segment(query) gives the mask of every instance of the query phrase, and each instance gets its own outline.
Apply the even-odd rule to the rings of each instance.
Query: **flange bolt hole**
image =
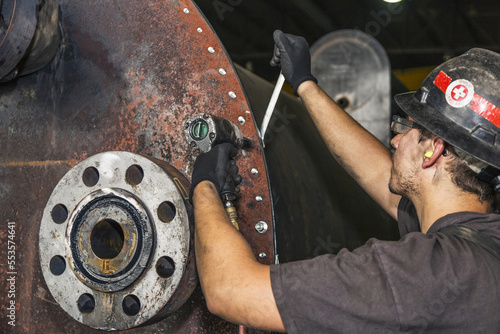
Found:
[[[140,301],[138,297],[134,295],[128,295],[123,299],[122,306],[124,313],[129,316],[134,316],[139,313],[140,309]]]
[[[172,276],[175,270],[175,264],[173,260],[169,257],[168,256],[164,256],[157,261],[156,266],[156,270],[158,275],[163,278],[168,278]]]
[[[98,170],[94,167],[89,167],[84,170],[82,177],[82,180],[84,184],[88,187],[92,187],[96,185],[98,183],[99,179],[99,174]]]
[[[138,165],[132,165],[127,169],[125,177],[126,178],[126,182],[133,186],[136,186],[140,184],[143,180],[144,176],[144,172],[142,168]]]
[[[84,314],[88,314],[92,312],[95,308],[95,301],[94,297],[90,294],[89,293],[85,293],[80,296],[77,302],[77,305],[80,312]]]

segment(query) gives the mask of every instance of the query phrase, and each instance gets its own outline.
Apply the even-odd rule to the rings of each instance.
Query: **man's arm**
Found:
[[[380,206],[394,218],[397,219],[397,209],[401,196],[391,193],[388,187],[392,166],[391,153],[379,140],[364,128],[341,108],[313,81],[305,81],[299,86],[297,91],[330,152],[337,161]]]
[[[341,108],[316,84],[317,80],[311,75],[311,64],[309,46],[304,38],[287,34],[277,30],[274,34],[275,48],[271,62],[273,66],[280,65],[284,76],[291,85],[296,95],[300,96],[325,143],[334,157],[374,200],[393,217],[397,217],[397,207],[401,197],[390,192],[388,186],[392,164],[390,151],[375,137],[366,130]]]
[[[235,324],[242,324],[254,328],[277,331],[285,331],[283,323],[279,314],[271,287],[270,274],[270,267],[257,262],[250,247],[242,236],[231,224],[225,211],[216,188],[210,181],[203,181],[196,186],[193,195],[193,202],[195,210],[195,237],[196,259],[200,281],[209,311]]]

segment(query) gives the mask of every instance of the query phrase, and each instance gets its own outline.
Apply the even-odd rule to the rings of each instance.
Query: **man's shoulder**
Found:
[[[457,212],[445,216],[437,220],[431,227],[428,232],[430,234],[438,232],[445,227],[457,224],[464,225],[480,232],[488,235],[496,239],[500,242],[500,214],[489,214],[474,212]]]

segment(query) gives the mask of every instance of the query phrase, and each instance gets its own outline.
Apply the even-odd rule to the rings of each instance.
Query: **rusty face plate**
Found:
[[[236,73],[223,47],[209,25],[191,1],[132,1],[108,2],[80,0],[62,0],[61,5],[61,21],[64,32],[62,43],[55,59],[41,71],[0,86],[0,193],[1,231],[0,258],[3,264],[8,263],[8,256],[13,256],[12,267],[0,266],[1,277],[13,277],[11,281],[2,280],[0,284],[0,300],[3,306],[15,301],[15,328],[2,321],[0,331],[34,332],[42,328],[44,332],[88,333],[93,331],[73,319],[61,309],[49,292],[41,272],[38,249],[38,234],[43,211],[53,189],[67,171],[85,158],[106,151],[126,151],[153,157],[168,163],[190,179],[194,159],[184,138],[183,125],[195,113],[207,112],[227,119],[238,126],[244,135],[252,141],[253,147],[239,154],[236,159],[243,177],[240,199],[237,203],[241,232],[249,242],[256,256],[265,252],[264,264],[274,260],[274,245],[271,202],[265,165],[252,114]],[[178,311],[161,322],[133,330],[138,333],[234,333],[237,327],[211,315],[207,310],[199,287]],[[254,229],[259,220],[267,222],[270,230],[261,234]],[[14,298],[10,298],[6,292],[13,287]],[[14,252],[8,253],[8,246],[13,246]]]

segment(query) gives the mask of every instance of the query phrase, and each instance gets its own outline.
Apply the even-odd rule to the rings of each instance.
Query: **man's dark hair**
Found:
[[[480,202],[492,202],[495,196],[495,193],[492,185],[477,178],[476,174],[463,159],[459,157],[455,148],[455,147],[445,142],[446,146],[447,154],[451,155],[449,164],[445,168],[445,170],[452,175],[452,181],[460,188],[465,191],[476,194]],[[425,140],[435,137],[435,135],[426,129],[420,129],[420,135],[419,142]]]

